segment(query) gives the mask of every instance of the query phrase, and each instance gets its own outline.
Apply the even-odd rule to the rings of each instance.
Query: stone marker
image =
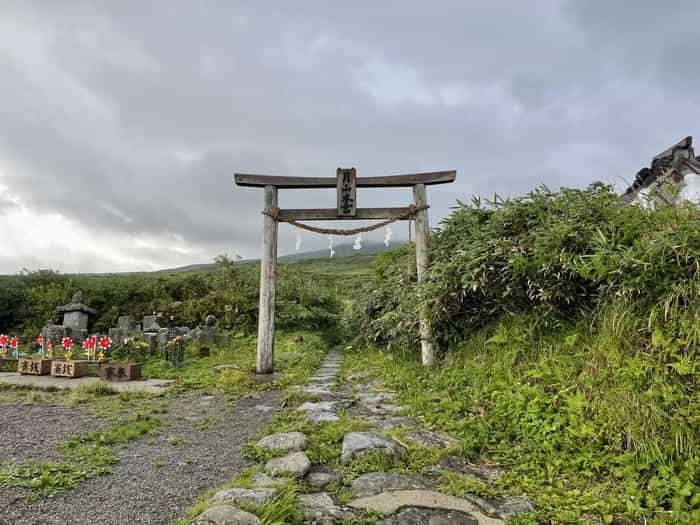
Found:
[[[73,295],[71,303],[57,308],[56,311],[63,314],[63,327],[71,329],[75,333],[79,333],[88,328],[89,315],[95,315],[97,311],[83,304],[83,295],[81,291],[78,291]]]

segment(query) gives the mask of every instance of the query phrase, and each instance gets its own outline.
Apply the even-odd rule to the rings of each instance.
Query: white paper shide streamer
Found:
[[[385,228],[385,232],[384,243],[386,247],[389,247],[391,239],[393,235],[391,225],[389,225]]]
[[[301,249],[302,243],[302,238],[299,232],[297,232],[296,235],[296,239],[295,250],[298,251]]]
[[[362,247],[362,234],[359,234],[355,239],[353,246],[353,249],[356,250],[360,250]]]
[[[334,237],[333,235],[329,235],[329,256],[332,258],[335,254],[336,253],[334,249]]]

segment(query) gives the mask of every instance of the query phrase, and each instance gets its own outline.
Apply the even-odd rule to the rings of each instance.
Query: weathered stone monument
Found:
[[[110,339],[115,342],[121,342],[125,340],[134,332],[140,332],[140,327],[134,323],[131,316],[126,315],[118,317],[117,327],[110,328],[108,331],[108,335]]]
[[[79,340],[86,338],[88,334],[89,315],[96,315],[97,312],[83,303],[83,295],[81,291],[77,291],[73,296],[70,303],[56,308],[56,312],[63,315],[63,321],[61,325],[54,324],[51,322],[47,324],[41,332],[45,339],[50,339],[54,344],[58,344],[63,337],[69,337]]]
[[[89,319],[89,315],[95,315],[97,312],[93,309],[83,304],[83,295],[81,291],[78,291],[73,295],[71,303],[57,308],[57,312],[63,313],[63,327],[76,331],[80,331],[84,330],[87,332],[88,323]]]

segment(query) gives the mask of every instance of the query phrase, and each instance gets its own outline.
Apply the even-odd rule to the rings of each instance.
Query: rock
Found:
[[[125,331],[133,330],[134,326],[133,321],[131,316],[128,315],[124,316],[118,316],[117,327],[120,329],[127,330]]]
[[[303,494],[298,497],[298,504],[307,522],[319,524],[334,524],[337,518],[341,518],[345,516],[342,508],[336,505],[331,497],[328,493],[323,492],[321,493]]]
[[[306,402],[299,406],[296,410],[301,411],[333,412],[344,405],[338,401],[320,401],[318,402]]]
[[[422,489],[430,489],[434,488],[434,484],[429,479],[417,476],[411,476],[400,474],[376,472],[362,475],[355,480],[350,488],[357,497],[366,497],[375,495],[383,492],[397,490]]]
[[[205,326],[210,327],[214,327],[216,324],[217,319],[216,316],[210,314],[206,316],[205,321]]]
[[[309,444],[308,438],[302,432],[289,432],[287,433],[280,433],[267,436],[258,441],[257,446],[269,450],[283,450],[286,452],[302,451],[307,449]]]
[[[375,406],[380,405],[388,401],[392,401],[396,398],[396,394],[392,392],[382,392],[378,393],[361,393],[357,395],[358,400],[361,404],[366,405],[371,405]]]
[[[339,421],[340,419],[337,415],[331,412],[317,411],[306,411],[306,417],[307,421],[311,423],[315,423],[330,422]]]
[[[298,477],[302,477],[310,470],[311,464],[305,453],[301,452],[293,452],[285,456],[278,458],[274,458],[268,461],[265,466],[265,469],[273,475],[286,474],[292,475]]]
[[[211,502],[218,502],[230,501],[240,505],[244,505],[259,506],[263,504],[276,496],[279,491],[273,488],[258,488],[254,489],[236,488],[222,490],[218,492],[212,497]]]
[[[218,365],[213,367],[213,371],[214,373],[218,373],[231,369],[238,369],[237,365],[230,364],[228,365]]]
[[[256,472],[252,478],[253,483],[258,487],[267,487],[276,485],[279,481],[273,478],[262,472]]]
[[[318,470],[316,471],[312,471],[308,473],[304,480],[309,486],[316,490],[322,490],[332,483],[342,483],[343,477],[340,473],[333,471],[324,471]]]
[[[532,501],[526,496],[511,496],[499,497],[492,499],[486,500],[474,495],[466,495],[465,497],[476,504],[487,513],[493,515],[498,516],[505,520],[518,514],[526,513],[535,511],[535,507]]]
[[[470,477],[475,480],[490,484],[494,482],[504,475],[506,471],[498,466],[482,464],[471,464],[467,463],[461,458],[457,456],[447,456],[439,461],[438,466],[443,469]]]
[[[147,315],[149,316],[144,316],[143,321],[143,332],[158,332],[161,328],[158,321],[162,316],[156,315]]]
[[[300,393],[305,395],[314,397],[319,399],[323,401],[329,401],[334,400],[337,396],[337,394],[329,389],[327,385],[310,385],[300,388],[299,391]]]
[[[444,448],[453,447],[459,444],[458,440],[446,434],[420,429],[412,430],[403,433],[404,438],[417,445],[430,448]]]
[[[168,328],[159,328],[157,336],[157,340],[159,345],[163,346],[167,343],[169,339],[170,331]]]
[[[201,514],[195,521],[195,525],[256,525],[260,523],[258,518],[254,515],[232,506],[226,505],[220,505],[211,507]]]
[[[403,416],[370,416],[365,419],[366,423],[380,430],[390,430],[400,428],[408,428],[416,426],[416,421],[410,418]]]
[[[430,490],[406,490],[404,491],[393,491],[351,501],[348,505],[352,508],[364,510],[372,510],[387,515],[393,515],[400,509],[404,507],[416,507],[448,511],[455,511],[467,514],[473,517],[479,525],[504,525],[504,520],[489,517],[468,500],[451,496]]]
[[[414,507],[409,507],[403,509],[395,515],[381,521],[376,525],[478,525],[479,521],[469,514],[464,512],[448,510],[425,509]]]
[[[385,454],[394,456],[405,457],[407,453],[406,448],[397,442],[378,433],[374,432],[350,432],[344,436],[342,447],[341,464],[348,464],[352,461],[365,456],[369,453],[375,451]]]
[[[390,404],[381,404],[379,405],[366,405],[365,408],[373,414],[378,415],[395,415],[399,414],[404,413],[409,409],[405,406]]]

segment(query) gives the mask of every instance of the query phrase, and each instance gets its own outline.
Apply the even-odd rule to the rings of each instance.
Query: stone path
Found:
[[[41,388],[76,389],[84,385],[103,384],[118,392],[129,391],[138,391],[155,394],[163,393],[169,388],[175,384],[175,380],[159,379],[153,379],[123,382],[102,381],[99,377],[86,376],[78,378],[67,378],[55,377],[48,375],[43,376],[25,375],[21,375],[15,372],[2,372],[0,375],[0,383],[24,386],[35,388]]]
[[[302,403],[295,410],[303,414],[306,421],[314,426],[340,421],[344,414],[364,423],[366,430],[347,432],[342,439],[342,449],[335,468],[328,465],[312,465],[305,452],[309,444],[309,437],[300,432],[287,432],[264,437],[256,445],[280,455],[268,461],[254,479],[255,488],[221,490],[211,499],[216,505],[197,517],[195,524],[220,525],[230,523],[259,524],[257,516],[238,507],[253,509],[274,498],[286,480],[279,475],[300,479],[303,494],[298,495],[297,503],[305,518],[305,523],[331,524],[354,518],[364,518],[369,510],[382,516],[380,524],[437,525],[459,524],[476,525],[502,525],[508,517],[518,513],[534,511],[532,504],[526,497],[505,497],[489,501],[467,494],[459,498],[439,492],[439,472],[450,471],[471,479],[492,482],[504,472],[494,466],[465,464],[458,456],[448,456],[450,447],[455,447],[460,443],[450,436],[421,428],[417,421],[405,416],[406,407],[396,404],[396,392],[385,392],[381,382],[363,382],[363,376],[356,376],[341,384],[338,379],[343,357],[338,349],[333,349],[309,384],[299,389],[300,393],[313,399]],[[341,503],[336,492],[344,480],[341,471],[368,456],[388,456],[400,462],[408,455],[410,446],[436,448],[445,451],[444,458],[424,475],[409,475],[390,472],[372,472],[361,475],[348,484],[352,498]]]

